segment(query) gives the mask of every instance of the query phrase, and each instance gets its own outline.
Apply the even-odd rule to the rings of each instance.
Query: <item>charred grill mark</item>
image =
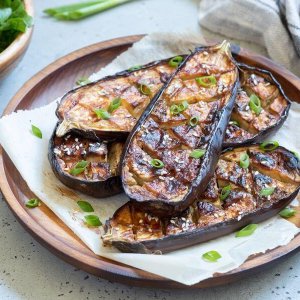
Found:
[[[151,250],[158,250],[165,251],[173,250],[197,243],[197,232],[199,240],[204,241],[208,239],[204,230],[214,232],[224,224],[241,221],[251,215],[251,220],[255,219],[255,212],[258,216],[260,212],[270,209],[281,202],[285,205],[295,197],[300,185],[299,176],[300,172],[298,159],[289,151],[281,147],[271,152],[263,152],[257,145],[224,152],[221,156],[214,176],[210,181],[206,190],[198,200],[177,216],[161,218],[151,215],[150,220],[154,219],[154,229],[151,224],[144,225],[144,221],[137,224],[138,232],[148,232],[140,236],[134,233],[134,241],[131,236],[127,240],[128,228],[132,224],[136,214],[143,215],[144,213],[139,209],[135,208],[128,217],[128,226],[124,226],[125,237],[119,232],[117,237],[114,233],[114,227],[119,226],[118,218],[123,214],[118,212],[107,222],[106,233],[102,238],[105,245],[114,245],[123,251],[141,251],[133,246],[142,243]],[[285,173],[291,169],[297,174],[293,182],[282,181],[275,172],[276,168]],[[258,171],[256,160],[269,160],[272,167],[276,163],[272,173],[268,173],[263,169]],[[239,160],[241,153],[247,153],[250,158],[250,166],[240,171]],[[231,191],[223,201],[220,200],[220,192],[225,183],[231,185]],[[261,195],[262,189],[274,187],[274,191],[269,195]],[[241,175],[249,181],[250,186],[240,184],[239,179]],[[122,206],[121,211],[129,207],[136,207],[132,201]],[[178,242],[181,237],[184,242]],[[171,247],[168,241],[172,243]]]

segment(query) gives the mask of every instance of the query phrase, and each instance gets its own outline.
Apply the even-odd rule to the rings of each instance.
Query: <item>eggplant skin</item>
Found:
[[[48,151],[48,159],[54,174],[63,184],[70,188],[91,196],[98,198],[103,198],[112,196],[120,193],[123,191],[120,176],[112,176],[104,180],[87,180],[73,176],[67,172],[63,170],[61,166],[58,161],[56,154],[54,153],[56,132],[56,126],[54,131],[49,142]]]
[[[236,231],[249,224],[258,223],[276,215],[296,197],[300,188],[300,165],[299,160],[293,153],[282,147],[270,152],[263,152],[257,144],[233,149],[227,149],[221,154],[215,174],[207,189],[197,201],[184,212],[174,217],[161,218],[152,214],[146,214],[135,207],[134,202],[128,202],[117,210],[111,219],[107,220],[105,224],[105,232],[102,238],[104,246],[113,246],[123,252],[146,253],[164,253],[195,245]],[[248,153],[250,160],[250,164],[247,169],[240,167],[239,162],[242,153]],[[221,201],[221,189],[229,184],[231,188],[229,195]],[[271,195],[261,195],[262,189],[272,186],[275,188]]]
[[[187,208],[205,189],[211,177],[221,151],[226,128],[229,121],[239,83],[238,78],[238,72],[234,61],[229,50],[229,44],[225,41],[223,44],[212,47],[201,47],[196,49],[191,55],[186,58],[161,91],[155,96],[138,121],[126,141],[120,164],[121,169],[119,173],[121,174],[123,187],[126,194],[141,210],[154,213],[160,216],[168,216],[177,214]],[[221,88],[225,88],[222,97],[219,94],[219,85],[215,85],[216,90],[212,101],[210,101],[210,92],[205,88],[200,88],[204,96],[199,95],[193,90],[195,94],[189,95],[192,103],[196,103],[203,102],[203,105],[212,105],[217,102],[216,107],[211,108],[212,115],[206,114],[211,117],[203,120],[201,124],[209,124],[209,129],[203,131],[202,139],[195,142],[198,146],[186,147],[191,151],[198,148],[202,145],[205,149],[205,153],[200,162],[195,160],[190,162],[201,165],[196,170],[194,178],[187,180],[188,174],[186,174],[186,183],[180,182],[179,186],[187,190],[183,193],[170,193],[169,200],[158,187],[155,190],[159,192],[159,196],[145,193],[145,197],[142,193],[146,190],[142,186],[142,192],[134,193],[128,184],[130,171],[127,171],[130,167],[128,163],[135,154],[135,148],[137,137],[145,128],[152,130],[153,126],[147,124],[152,118],[160,104],[166,105],[165,94],[170,92],[176,80],[189,80],[194,82],[195,78],[200,76],[211,74],[206,68],[209,63],[210,51],[212,58],[219,57],[218,63],[221,65],[213,66],[216,76],[229,76],[226,81],[228,85],[227,89],[220,78]],[[197,57],[202,57],[202,54],[207,57],[203,64],[197,61]],[[167,181],[169,177],[177,179],[178,172],[176,166],[176,174],[172,177],[168,175],[163,179]],[[144,143],[141,148],[149,146],[150,140]],[[191,70],[185,69],[185,66],[191,62]],[[158,112],[159,117],[164,118],[166,114]],[[176,103],[174,99],[170,95],[171,103]],[[160,178],[163,177],[156,174],[154,178]],[[176,124],[171,130],[177,130]],[[206,101],[198,101],[203,97]],[[170,183],[168,189],[175,184]],[[171,149],[167,147],[161,151]],[[159,152],[156,147],[155,154]],[[174,117],[169,117],[166,122]],[[137,162],[142,159],[137,157]],[[192,102],[195,96],[196,102]],[[179,98],[182,96],[179,91]],[[182,77],[177,77],[178,73]],[[181,133],[181,138],[185,135]],[[178,152],[174,152],[176,157]],[[173,135],[172,139],[176,141]],[[199,124],[195,127],[200,127]],[[177,140],[180,140],[177,135]],[[198,63],[201,67],[197,66]]]
[[[230,124],[226,131],[225,138],[223,144],[223,148],[237,147],[261,142],[267,139],[271,135],[279,130],[287,118],[291,104],[291,101],[286,95],[280,84],[273,75],[272,73],[266,70],[241,63],[237,63],[238,67],[240,71],[240,79],[243,72],[248,73],[255,74],[264,78],[270,83],[276,87],[279,93],[278,96],[281,97],[284,102],[285,106],[282,112],[279,113],[278,120],[273,124],[265,128],[260,130],[256,133],[249,137],[242,139],[233,137],[231,140],[228,133],[230,130]],[[238,107],[237,100],[233,112]],[[234,131],[234,129],[239,130],[236,126],[232,126]],[[259,118],[256,116],[255,121]],[[248,133],[246,129],[246,134]]]

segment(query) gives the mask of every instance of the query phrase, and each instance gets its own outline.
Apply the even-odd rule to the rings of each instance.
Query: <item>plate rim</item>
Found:
[[[0,152],[0,188],[7,204],[17,219],[26,230],[41,244],[57,256],[69,263],[76,266],[77,262],[81,264],[80,268],[99,277],[117,282],[134,285],[151,287],[172,288],[205,288],[227,283],[243,277],[259,268],[262,268],[276,262],[281,258],[294,254],[300,246],[300,236],[299,234],[285,246],[280,246],[265,253],[256,255],[237,268],[229,272],[220,274],[191,286],[187,286],[169,279],[164,278],[157,275],[106,259],[102,257],[93,257],[79,251],[64,244],[62,240],[57,238],[44,228],[30,215],[26,211],[25,207],[21,205],[15,196],[8,181],[5,166],[5,160],[9,158],[1,145]],[[24,97],[40,82],[44,81],[49,76],[64,66],[84,57],[109,48],[127,45],[138,41],[146,35],[130,35],[99,42],[76,50],[62,57],[51,63],[33,76],[21,87],[7,105],[3,112],[3,116],[15,111],[18,105],[22,102]],[[246,50],[244,52],[259,59],[267,66],[271,62],[273,66],[282,72],[282,68],[269,59]],[[290,75],[294,84],[300,91],[300,79],[288,71],[284,69],[283,72]],[[249,266],[249,262],[255,262],[257,259],[263,262]],[[221,284],[216,282],[222,280]]]

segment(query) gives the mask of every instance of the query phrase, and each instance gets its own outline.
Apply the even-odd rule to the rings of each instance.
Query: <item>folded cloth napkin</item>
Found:
[[[201,26],[208,30],[239,41],[245,41],[255,43],[266,48],[268,55],[275,61],[283,65],[300,77],[300,0],[201,0],[199,6],[199,21]]]

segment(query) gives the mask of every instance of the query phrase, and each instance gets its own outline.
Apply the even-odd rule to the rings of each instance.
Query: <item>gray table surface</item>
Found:
[[[263,272],[238,282],[221,287],[202,290],[173,290],[151,289],[127,286],[97,278],[73,267],[53,255],[34,240],[17,222],[2,198],[0,198],[0,299],[140,299],[252,299],[300,299],[300,252]],[[114,9],[79,22],[58,22],[43,15],[42,10],[51,6],[74,2],[70,0],[35,0],[35,27],[33,37],[28,51],[22,61],[15,70],[4,79],[0,81],[0,110],[3,110],[11,98],[24,83],[37,72],[56,59],[74,50],[93,43],[121,36],[162,31],[199,31],[197,20],[197,6],[198,0],[140,0]],[[257,46],[251,44],[247,46],[261,52]]]

